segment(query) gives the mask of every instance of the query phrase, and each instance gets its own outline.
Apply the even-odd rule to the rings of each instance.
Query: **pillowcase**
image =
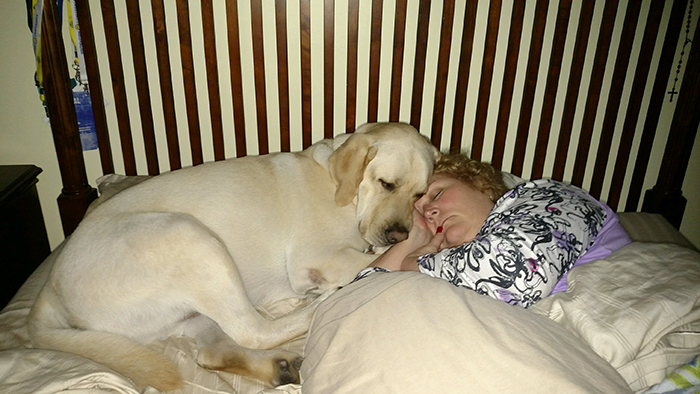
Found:
[[[542,393],[555,392],[578,393],[627,393],[631,391],[617,371],[589,348],[587,344],[548,318],[453,285],[446,281],[415,272],[376,273],[347,286],[335,293],[319,306],[307,338],[304,363],[301,370],[304,394],[333,393],[395,393],[410,394],[471,392],[478,393]]]

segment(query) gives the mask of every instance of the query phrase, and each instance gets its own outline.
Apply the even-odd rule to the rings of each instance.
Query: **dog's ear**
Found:
[[[371,138],[364,134],[353,134],[350,138],[333,153],[329,158],[329,171],[332,178],[336,185],[335,201],[338,206],[344,206],[350,204],[357,193],[367,165],[375,156],[377,151],[376,147],[371,146]]]

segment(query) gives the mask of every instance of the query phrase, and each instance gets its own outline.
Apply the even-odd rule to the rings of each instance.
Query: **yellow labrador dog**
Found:
[[[299,355],[273,348],[306,332],[315,307],[331,291],[352,280],[357,272],[370,264],[374,256],[362,252],[371,246],[385,246],[405,239],[412,225],[413,203],[425,189],[439,151],[412,127],[401,123],[374,123],[361,126],[355,133],[321,141],[303,151],[239,158],[197,166],[160,175],[118,193],[90,212],[66,243],[29,316],[30,337],[35,347],[74,353],[106,365],[132,379],[139,386],[149,385],[164,392],[181,386],[181,378],[174,363],[144,345],[179,333],[197,339],[199,364],[208,368],[233,372],[254,378],[272,386],[298,381]],[[263,318],[254,306],[305,295],[314,301],[274,321]]]

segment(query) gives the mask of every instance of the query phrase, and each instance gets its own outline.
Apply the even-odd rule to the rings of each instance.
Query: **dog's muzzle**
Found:
[[[409,234],[408,230],[405,226],[395,223],[384,230],[385,235],[386,239],[389,244],[395,244],[408,238],[408,234]]]

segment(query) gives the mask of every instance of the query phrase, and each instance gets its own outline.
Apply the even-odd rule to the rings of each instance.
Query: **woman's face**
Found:
[[[454,247],[466,243],[474,238],[484,223],[494,204],[487,196],[464,182],[447,176],[437,175],[430,180],[427,192],[415,203],[415,207],[425,219],[428,227],[434,235],[440,226],[444,235],[443,247]]]

